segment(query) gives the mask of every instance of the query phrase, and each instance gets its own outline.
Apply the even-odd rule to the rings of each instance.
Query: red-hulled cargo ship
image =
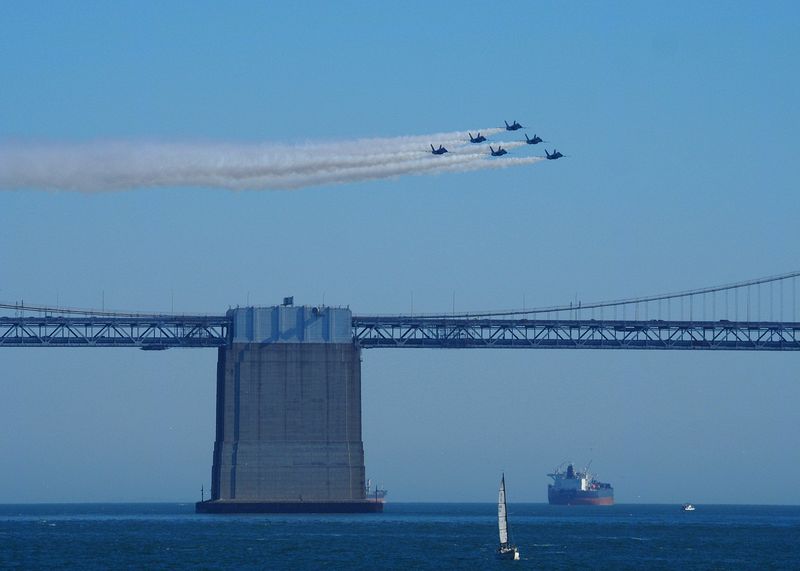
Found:
[[[611,484],[598,481],[588,472],[588,467],[582,471],[575,470],[572,463],[567,463],[565,470],[563,464],[547,475],[553,479],[553,483],[548,485],[548,500],[551,505],[614,505],[614,492]]]

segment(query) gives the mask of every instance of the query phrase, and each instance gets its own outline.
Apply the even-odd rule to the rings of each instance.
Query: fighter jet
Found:
[[[499,145],[497,150],[494,150],[490,145],[491,156],[501,156],[507,154],[507,151],[500,146]]]
[[[564,156],[563,154],[554,149],[554,151],[551,155],[545,148],[546,156],[547,160],[555,160],[560,158]]]
[[[506,130],[510,131],[514,131],[522,128],[523,126],[519,124],[515,119],[511,125],[509,125],[505,120]]]
[[[438,149],[433,147],[431,143],[432,154],[437,155],[443,155],[443,154],[448,152],[448,150],[441,145],[440,145]]]
[[[487,139],[478,132],[477,136],[475,137],[472,136],[471,133],[468,133],[470,138],[470,142],[473,143],[480,143],[486,141]]]
[[[532,139],[528,138],[527,134],[525,134],[527,144],[532,145],[538,144],[539,143],[544,141],[542,140],[536,133]]]

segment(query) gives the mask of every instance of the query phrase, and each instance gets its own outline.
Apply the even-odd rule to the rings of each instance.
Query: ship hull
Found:
[[[613,489],[592,490],[588,491],[572,490],[558,490],[550,486],[548,490],[548,496],[549,504],[554,505],[614,505]]]

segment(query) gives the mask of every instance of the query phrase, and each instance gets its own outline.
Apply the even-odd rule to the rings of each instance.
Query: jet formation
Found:
[[[498,143],[496,151],[493,146],[489,144],[489,156],[498,157],[505,155],[509,152]],[[489,140],[479,132],[474,136],[468,131],[469,143],[474,144],[479,144]],[[525,132],[525,143],[529,145],[536,145],[545,141],[535,133],[532,139]],[[510,124],[505,120],[505,131],[515,131],[523,128],[523,126],[515,120]],[[566,156],[554,149],[552,154],[545,148],[546,160],[555,160]],[[438,148],[431,144],[431,153],[434,155],[442,155],[449,152],[441,143]]]

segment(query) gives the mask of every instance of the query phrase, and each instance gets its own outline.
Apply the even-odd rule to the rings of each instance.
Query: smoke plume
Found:
[[[534,156],[493,158],[489,156],[488,144],[513,150],[526,144],[519,141],[490,141],[480,144],[470,144],[467,132],[450,132],[427,135],[297,144],[166,143],[113,141],[76,144],[0,144],[0,190],[59,190],[93,192],[160,187],[209,187],[242,190],[293,189],[311,186],[404,176],[503,168],[539,162],[543,158]],[[429,145],[444,145],[449,152],[443,155],[432,155]],[[480,129],[484,136],[500,134],[504,129]]]

